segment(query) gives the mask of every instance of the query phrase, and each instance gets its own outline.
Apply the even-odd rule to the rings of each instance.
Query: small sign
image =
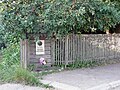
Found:
[[[36,43],[36,55],[45,54],[45,41],[43,40],[38,40]]]

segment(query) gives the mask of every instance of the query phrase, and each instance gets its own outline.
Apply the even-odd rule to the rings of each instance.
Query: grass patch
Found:
[[[18,66],[19,67],[14,66],[16,67],[12,67],[7,69],[0,70],[0,79],[1,83],[19,83],[24,85],[37,86],[43,87],[46,88],[53,88],[53,87],[47,84],[43,84],[39,81],[41,80],[39,79],[37,74],[33,72],[29,71],[26,69],[24,69]]]
[[[23,83],[24,84],[37,86],[41,85],[41,84],[38,78],[36,78],[35,74],[27,70],[20,67],[21,68],[17,68],[15,71],[14,78],[13,76],[14,81],[15,81],[19,83]]]
[[[12,83],[19,83],[27,85],[32,85],[37,86],[42,85],[39,80],[35,75],[35,74],[29,71],[18,66],[17,68],[17,66],[13,67],[12,65],[12,67],[0,70],[0,80],[5,83],[5,82]]]
[[[97,65],[98,65],[96,61],[76,61],[72,64],[69,64],[65,67],[78,68],[82,68],[95,67]]]

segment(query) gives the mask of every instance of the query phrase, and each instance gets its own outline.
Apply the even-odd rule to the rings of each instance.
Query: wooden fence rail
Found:
[[[54,43],[52,40],[52,44],[51,47],[52,45],[51,51],[53,52],[52,55],[52,64],[56,65],[60,65],[65,64],[63,65],[73,64],[77,61],[79,60],[80,61],[101,61],[105,62],[111,60],[117,59],[119,62],[120,56],[120,35],[118,34],[113,35],[101,34],[91,34],[87,35],[70,35],[66,37],[59,39],[54,40]]]

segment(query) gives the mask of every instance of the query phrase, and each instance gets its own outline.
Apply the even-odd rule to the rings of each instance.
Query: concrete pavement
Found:
[[[97,67],[91,69],[91,68],[82,69],[78,69],[69,71],[65,71],[57,73],[55,73],[48,75],[43,78],[43,82],[46,83],[48,83],[62,90],[110,90],[110,88],[112,88],[119,87],[120,83],[120,64],[111,64],[113,65],[109,65]],[[65,88],[69,87],[70,87],[69,89],[65,89]]]
[[[54,90],[52,89],[47,89],[39,87],[27,86],[19,84],[2,84],[4,85],[0,85],[0,90]]]

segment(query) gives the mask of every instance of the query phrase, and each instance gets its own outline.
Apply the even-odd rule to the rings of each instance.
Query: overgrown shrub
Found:
[[[19,83],[31,85],[41,85],[41,84],[39,80],[36,76],[37,75],[31,72],[26,69],[21,68],[20,65],[20,48],[19,43],[15,43],[10,45],[8,45],[10,46],[2,50],[3,58],[2,56],[2,61],[0,63],[0,81],[4,83],[4,82],[8,82]]]
[[[101,0],[29,0],[25,1],[21,0],[18,0],[14,2],[11,0],[2,3],[2,8],[6,8],[1,10],[2,12],[2,24],[4,28],[4,32],[16,37],[18,36],[22,38],[27,38],[30,36],[26,34],[32,33],[35,37],[37,34],[35,33],[48,33],[48,35],[53,36],[53,35],[58,36],[62,36],[66,35],[70,33],[92,32],[93,32],[109,30],[110,27],[115,27],[116,24],[120,23],[120,9],[116,7],[116,4],[111,2],[104,2]]]
[[[13,43],[15,44],[11,44],[6,48],[2,50],[2,62],[1,60],[0,66],[3,68],[9,68],[14,65],[19,65],[20,63],[20,48],[19,43]]]
[[[111,3],[103,2],[99,0],[76,0],[76,2],[74,4],[69,2],[69,0],[56,0],[51,4],[50,5],[45,12],[45,23],[49,33],[54,32],[55,32],[55,34],[59,36],[67,34],[72,32],[74,33],[89,32],[93,32],[109,30],[110,27],[114,27],[117,23],[120,23],[120,9],[119,11],[117,7],[116,9],[113,3]]]

